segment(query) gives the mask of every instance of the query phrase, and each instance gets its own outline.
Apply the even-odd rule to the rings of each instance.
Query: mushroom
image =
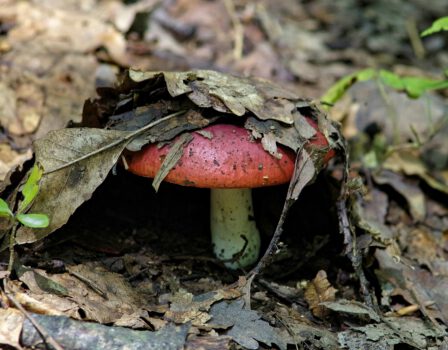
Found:
[[[193,132],[191,141],[184,147],[183,154],[180,159],[163,180],[174,184],[211,189],[210,218],[211,238],[215,255],[224,262],[228,268],[233,269],[249,266],[257,261],[260,248],[260,235],[255,222],[252,200],[251,188],[276,185],[289,182],[294,170],[295,154],[292,150],[278,146],[279,159],[266,152],[259,140],[254,140],[249,130],[239,126],[227,124],[217,124],[206,127],[199,132]],[[170,148],[169,144],[160,148],[155,144],[150,144],[138,152],[132,154],[128,160],[129,170],[137,175],[154,178],[159,170],[164,159]],[[318,130],[311,143],[321,147],[328,147],[327,140]],[[308,122],[316,129],[316,125],[312,120],[307,118]]]

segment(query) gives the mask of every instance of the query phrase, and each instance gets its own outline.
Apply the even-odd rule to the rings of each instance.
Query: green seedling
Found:
[[[391,87],[396,90],[405,92],[410,98],[418,98],[427,91],[433,90],[448,89],[448,80],[438,80],[424,77],[406,76],[401,76],[387,70],[381,69],[380,71],[370,68],[359,71],[342,78],[329,88],[325,94],[321,98],[322,103],[329,109],[328,106],[332,106],[342,98],[351,86],[358,82],[366,81],[375,79],[381,84]]]
[[[359,82],[368,81],[372,80],[377,82],[378,87],[384,96],[384,85],[398,91],[406,93],[409,98],[415,99],[419,98],[428,91],[437,90],[448,89],[448,79],[434,79],[426,77],[408,76],[402,76],[394,73],[388,70],[382,69],[367,68],[353,73],[342,78],[329,88],[320,99],[324,109],[328,110],[342,98],[352,86]],[[387,157],[387,155],[396,149],[400,149],[404,145],[397,145],[387,146],[384,140],[374,140],[374,143],[369,151],[364,151],[363,162],[366,167],[374,169]],[[432,25],[421,33],[422,37],[434,34],[441,31],[448,31],[448,17],[443,17],[432,23]],[[420,147],[424,142],[415,132],[415,142],[405,145],[407,148],[412,147]],[[436,128],[431,133],[428,140],[440,129]],[[443,73],[448,77],[448,69]]]
[[[448,79],[442,79],[438,80],[425,77],[407,76],[401,76],[387,70],[382,69],[378,70],[372,68],[368,68],[348,75],[342,78],[329,88],[321,98],[321,101],[327,110],[342,98],[351,86],[358,82],[366,81],[375,79],[381,84],[387,85],[398,91],[403,91],[411,98],[418,98],[427,91],[434,90],[448,89]],[[421,37],[429,36],[441,31],[448,31],[448,16],[437,19],[432,25],[421,33]],[[443,74],[448,75],[448,70],[445,70]]]
[[[446,16],[440,18],[433,22],[431,26],[422,32],[421,35],[423,37],[442,31],[448,31],[448,16]]]
[[[15,241],[15,235],[18,227],[21,225],[31,228],[46,228],[49,224],[49,218],[46,214],[36,213],[26,213],[39,191],[39,183],[43,173],[43,169],[37,164],[35,164],[31,171],[29,176],[22,188],[21,191],[22,198],[18,205],[17,210],[13,212],[6,201],[0,198],[0,217],[5,218],[11,222],[10,243],[10,252],[9,270],[10,272],[13,264],[13,249]]]

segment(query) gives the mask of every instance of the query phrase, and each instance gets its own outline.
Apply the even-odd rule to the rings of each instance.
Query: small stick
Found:
[[[67,269],[68,273],[71,275],[72,275],[84,283],[94,291],[102,297],[107,300],[108,300],[108,296],[107,295],[99,286],[89,279],[80,274],[76,272],[71,270],[72,269]]]
[[[227,11],[229,15],[233,26],[234,34],[234,42],[233,53],[234,59],[238,61],[242,58],[243,50],[244,28],[237,16],[233,0],[225,0],[224,3]]]

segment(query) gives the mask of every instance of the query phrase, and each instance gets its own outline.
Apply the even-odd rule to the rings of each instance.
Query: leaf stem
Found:
[[[14,249],[16,233],[18,225],[18,223],[14,223],[12,228],[11,231],[9,239],[9,253],[10,253],[9,257],[8,268],[8,272],[12,272],[14,261]]]

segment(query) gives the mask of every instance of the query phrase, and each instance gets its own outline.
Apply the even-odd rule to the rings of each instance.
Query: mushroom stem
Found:
[[[237,257],[235,261],[224,263],[228,268],[235,269],[248,266],[256,262],[259,256],[260,244],[260,235],[255,222],[253,210],[251,189],[247,188],[241,189],[211,189],[211,212],[210,218],[212,242],[215,255],[220,259],[226,261]],[[244,253],[238,258],[238,254],[242,252],[245,246]]]

